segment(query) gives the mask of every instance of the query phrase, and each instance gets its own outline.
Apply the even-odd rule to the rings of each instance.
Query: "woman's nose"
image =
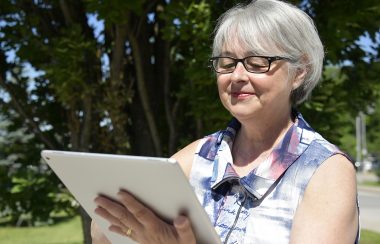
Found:
[[[246,73],[248,73],[244,66],[242,62],[238,62],[235,67],[234,71],[232,73],[231,79],[234,81],[239,81],[246,80],[248,76],[247,76],[248,74]]]

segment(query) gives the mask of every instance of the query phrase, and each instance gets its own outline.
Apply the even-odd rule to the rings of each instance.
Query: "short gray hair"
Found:
[[[247,49],[254,54],[271,56],[272,55],[288,57],[296,62],[291,62],[291,69],[294,71],[298,69],[306,69],[306,75],[301,85],[293,91],[290,98],[293,106],[300,104],[308,98],[313,90],[320,80],[322,71],[324,55],[324,49],[313,21],[306,13],[295,6],[288,3],[276,0],[259,0],[243,5],[237,5],[223,14],[218,20],[215,33],[212,56],[220,56],[224,45],[232,45],[233,41],[238,40],[242,47]]]

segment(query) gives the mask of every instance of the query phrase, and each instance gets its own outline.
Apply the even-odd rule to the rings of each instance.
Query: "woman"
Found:
[[[313,23],[305,13],[294,6],[277,0],[258,0],[246,5],[239,5],[228,11],[219,19],[214,38],[212,65],[216,73],[218,90],[222,104],[234,117],[227,128],[190,144],[173,156],[180,162],[194,189],[224,243],[355,243],[358,236],[358,209],[356,199],[355,168],[344,154],[314,131],[294,108],[307,98],[320,79],[323,62],[324,50]],[[97,212],[111,223],[111,229],[120,234],[129,236],[142,243],[195,243],[189,220],[184,215],[175,220],[173,225],[166,224],[127,193],[120,192],[120,201],[125,207],[117,206],[100,196],[96,201],[99,206]],[[94,239],[101,241],[103,237],[94,226]]]

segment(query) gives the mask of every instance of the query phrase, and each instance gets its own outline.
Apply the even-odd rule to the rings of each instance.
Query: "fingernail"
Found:
[[[187,218],[183,216],[181,216],[177,217],[174,221],[174,225],[177,226],[181,226],[185,225],[185,224],[187,220]]]
[[[128,192],[122,189],[121,188],[117,194],[119,195],[123,195],[125,196],[129,195]]]

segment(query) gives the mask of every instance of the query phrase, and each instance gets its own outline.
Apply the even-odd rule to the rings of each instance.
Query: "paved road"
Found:
[[[380,233],[380,190],[378,189],[374,190],[370,189],[361,189],[359,186],[358,197],[359,198],[360,216],[361,228],[370,230],[375,231]]]

